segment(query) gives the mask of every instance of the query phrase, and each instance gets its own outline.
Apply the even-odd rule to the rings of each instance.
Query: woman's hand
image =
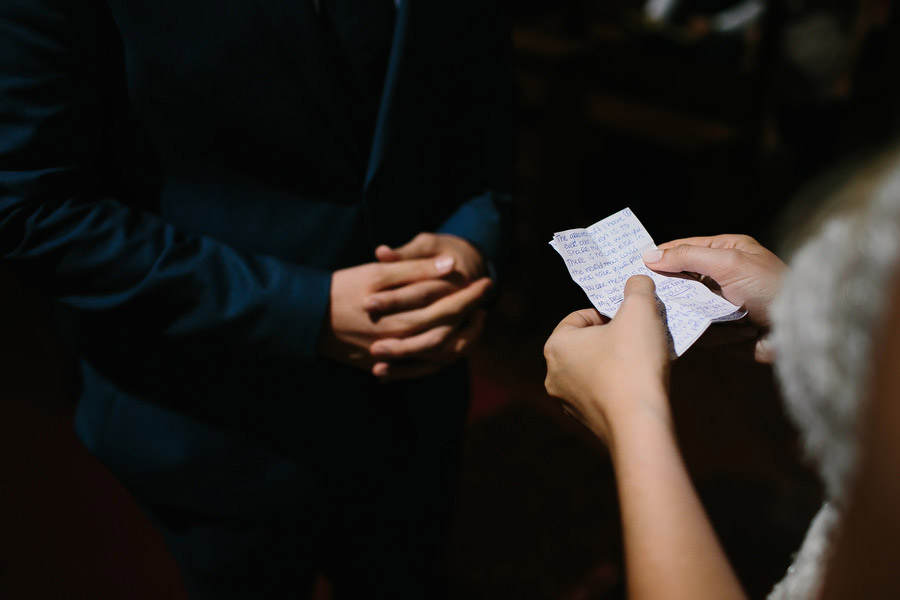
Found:
[[[636,419],[650,418],[662,421],[667,427],[671,426],[667,394],[669,359],[665,327],[659,312],[653,281],[647,276],[634,276],[626,283],[623,302],[614,319],[608,320],[593,309],[586,309],[572,313],[559,324],[545,345],[544,352],[548,367],[545,386],[549,394],[563,400],[568,411],[578,418],[609,445],[619,426]]]
[[[605,319],[592,309],[574,312],[561,322],[544,346],[549,371],[545,383],[549,394],[563,399],[568,408],[607,443],[615,472],[622,518],[629,598],[747,600],[697,497],[679,452],[666,393],[669,363],[665,328],[658,310],[653,280],[645,276],[634,276],[626,283],[623,302],[613,320]]]
[[[786,269],[785,264],[773,253],[765,248],[751,237],[743,235],[719,235],[710,237],[696,237],[675,240],[659,245],[657,250],[644,251],[643,258],[646,265],[656,272],[692,272],[712,278],[720,287],[725,298],[735,304],[744,306],[750,318],[755,324],[766,327],[770,326],[769,307],[780,286],[781,279]]]
[[[723,296],[732,303],[742,306],[747,310],[749,319],[760,331],[755,349],[755,359],[760,362],[771,362],[774,357],[764,334],[771,324],[769,308],[778,290],[787,267],[775,254],[765,248],[751,237],[743,235],[720,235],[709,237],[697,237],[675,240],[659,245],[658,249],[645,251],[643,255],[645,264],[654,271],[674,273],[681,272],[692,272],[712,279],[721,289]],[[748,336],[735,336],[740,341],[748,341]]]

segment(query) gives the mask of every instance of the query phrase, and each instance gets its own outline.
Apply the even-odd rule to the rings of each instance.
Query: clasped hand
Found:
[[[491,280],[484,276],[486,269],[481,253],[462,238],[445,234],[422,233],[407,244],[395,249],[380,245],[375,252],[378,261],[336,271],[333,275],[328,319],[320,340],[320,350],[325,356],[369,370],[381,380],[405,379],[435,372],[463,356],[480,336],[486,313],[481,307],[491,287]]]

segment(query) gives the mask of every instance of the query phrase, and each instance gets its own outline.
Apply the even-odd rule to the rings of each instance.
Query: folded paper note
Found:
[[[573,280],[580,285],[598,311],[612,319],[622,302],[625,283],[631,276],[640,274],[650,276],[655,282],[657,295],[661,302],[660,312],[664,313],[670,338],[670,350],[678,357],[694,343],[712,322],[729,321],[743,317],[747,313],[712,291],[699,281],[685,276],[666,276],[648,269],[642,259],[642,252],[656,247],[650,235],[628,207],[584,229],[573,229],[556,233],[550,244],[563,258]]]

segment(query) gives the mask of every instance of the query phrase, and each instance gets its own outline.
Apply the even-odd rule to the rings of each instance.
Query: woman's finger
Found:
[[[666,242],[658,245],[658,249],[667,249],[682,245],[698,246],[715,249],[738,248],[745,246],[749,244],[758,245],[755,239],[749,236],[741,234],[721,234],[713,236],[697,236],[672,240]]]
[[[734,250],[730,249],[710,248],[702,246],[687,244],[682,244],[671,247],[645,251],[642,256],[645,263],[650,269],[659,272],[677,273],[682,272],[692,272],[712,277],[715,281],[733,269],[737,258]]]
[[[650,310],[654,314],[658,314],[658,302],[655,290],[655,284],[651,278],[645,275],[636,275],[629,278],[626,282],[624,289],[624,299],[617,312],[615,320],[620,321],[626,318],[633,313],[640,311],[646,311]]]
[[[590,308],[575,311],[566,316],[557,326],[555,329],[570,327],[584,327],[600,325],[608,323],[609,319],[599,313],[596,309]]]

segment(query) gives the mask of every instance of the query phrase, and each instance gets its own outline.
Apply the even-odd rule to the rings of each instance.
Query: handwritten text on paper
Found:
[[[662,275],[647,268],[642,259],[642,251],[656,247],[652,238],[630,209],[626,208],[584,229],[572,229],[555,234],[550,244],[563,258],[571,276],[583,289],[597,310],[608,317],[613,317],[622,303],[625,283],[631,276],[642,274],[652,278],[666,318],[672,348],[678,357],[693,344],[712,322],[736,320],[746,314],[738,307],[717,295],[700,282],[689,278]]]

